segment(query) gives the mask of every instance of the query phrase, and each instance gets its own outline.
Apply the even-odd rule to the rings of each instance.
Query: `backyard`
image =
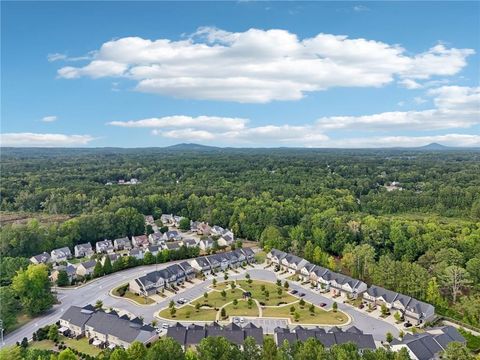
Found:
[[[64,342],[65,345],[80,352],[93,356],[97,356],[101,351],[100,349],[88,343],[88,339],[84,337],[78,340],[68,338],[63,336],[59,336],[59,343]],[[49,340],[43,340],[41,341],[34,341],[29,345],[34,348],[45,350],[57,350],[55,345],[53,341]]]

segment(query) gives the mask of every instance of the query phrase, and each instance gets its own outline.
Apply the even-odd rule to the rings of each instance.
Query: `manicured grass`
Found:
[[[125,285],[121,285],[113,290],[113,294],[117,296],[120,296],[132,300],[141,305],[145,305],[154,304],[155,302],[154,300],[149,297],[147,297],[139,296],[127,290],[123,296],[121,296],[117,290]]]
[[[230,283],[228,280],[227,282],[223,281],[222,282],[218,282],[215,287],[214,288],[213,283],[211,286],[213,289],[218,290],[220,291],[225,289],[226,290],[230,288]],[[218,279],[216,280],[218,281]]]
[[[78,340],[67,338],[61,338],[60,341],[64,341],[67,346],[77,350],[83,353],[93,356],[97,356],[101,351],[100,349],[88,343],[88,339],[84,337]]]
[[[255,254],[255,259],[258,264],[263,264],[265,262],[266,258],[266,253],[264,251],[260,251],[256,253]]]
[[[55,349],[55,347],[53,341],[47,340],[43,340],[41,341],[35,341],[33,342],[29,345],[31,348],[43,350],[51,350]]]
[[[254,301],[250,309],[248,306],[248,302],[245,300],[239,300],[237,306],[235,306],[232,304],[227,305],[225,308],[228,317],[229,316],[242,316],[257,317],[259,316],[259,312],[257,304]]]
[[[160,311],[159,316],[167,319],[176,320],[184,320],[209,321],[214,321],[216,318],[217,311],[213,309],[207,308],[202,308],[198,311],[193,307],[189,305],[185,305],[184,307],[178,308],[174,318],[171,316],[169,307]]]
[[[222,298],[221,291],[210,291],[208,294],[208,299],[205,299],[203,296],[191,303],[194,307],[196,303],[205,304],[209,304],[213,307],[219,308],[225,304],[236,299],[241,299],[243,292],[237,288],[233,290],[229,289],[225,290],[226,294],[226,298]]]
[[[298,300],[297,298],[289,294],[287,290],[282,286],[282,295],[279,297],[277,293],[278,285],[268,282],[264,282],[255,280],[249,285],[246,280],[241,280],[237,282],[240,287],[246,291],[250,291],[252,293],[252,297],[263,303],[267,306],[276,306],[280,303],[290,303]],[[266,290],[268,290],[269,294],[269,299],[267,300],[264,294],[261,290],[261,285],[264,285]]]
[[[348,317],[344,313],[339,311],[335,312],[331,311],[326,311],[316,306],[314,315],[310,314],[308,304],[302,309],[297,302],[297,304],[278,307],[273,307],[263,308],[263,317],[286,318],[291,318],[292,323],[305,324],[317,324],[340,325],[344,324],[348,321]],[[291,306],[295,306],[295,311],[299,313],[300,317],[298,322],[295,321],[294,316],[290,311]]]
[[[78,340],[68,338],[63,336],[59,336],[59,342],[64,342],[66,346],[92,356],[97,356],[101,351],[100,349],[88,343],[88,339],[84,337]],[[44,350],[59,350],[55,346],[54,342],[49,340],[44,340],[40,341],[36,341],[32,342],[30,346],[33,348]]]
[[[480,336],[476,336],[471,333],[467,330],[460,328],[459,331],[467,341],[466,346],[472,351],[476,352],[480,351]]]

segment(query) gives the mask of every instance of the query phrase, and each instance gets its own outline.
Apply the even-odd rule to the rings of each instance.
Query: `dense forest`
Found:
[[[420,298],[434,304],[438,312],[476,327],[480,327],[480,151],[335,150],[293,149],[220,149],[180,147],[169,149],[2,149],[1,170],[1,208],[3,215],[25,213],[33,219],[23,224],[2,223],[0,248],[2,280],[6,285],[16,269],[23,267],[28,257],[58,247],[140,233],[144,231],[142,215],[172,213],[231,228],[238,237],[258,241],[267,249],[274,247],[301,255],[310,260],[381,286]],[[119,185],[117,180],[137,178],[141,183],[134,185]]]

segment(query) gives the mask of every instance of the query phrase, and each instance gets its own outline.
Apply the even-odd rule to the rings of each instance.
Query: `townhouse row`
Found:
[[[115,311],[106,312],[100,309],[95,309],[91,304],[84,307],[72,306],[65,311],[60,318],[60,327],[59,332],[67,336],[74,337],[81,337],[86,336],[94,346],[108,347],[112,348],[117,346],[119,347],[128,348],[134,341],[138,341],[144,344],[150,343],[158,339],[158,335],[152,326],[144,324],[140,318],[135,318],[131,319],[126,315],[121,316]]]
[[[229,252],[222,253],[199,257],[191,260],[189,262],[185,261],[178,264],[172,264],[161,270],[154,271],[138,278],[134,279],[129,282],[129,290],[137,295],[146,296],[152,295],[167,288],[180,285],[186,281],[194,278],[198,272],[207,275],[219,271],[225,270],[229,268],[235,268],[244,263],[253,263],[255,259],[253,250],[249,248],[244,249],[239,249]]]
[[[283,270],[293,274],[297,274],[304,282],[308,281],[316,288],[330,293],[334,296],[342,295],[351,298],[356,298],[362,295],[364,300],[374,305],[380,305],[385,304],[387,308],[399,312],[408,320],[418,324],[433,320],[435,314],[435,310],[433,306],[414,298],[375,286],[368,287],[366,283],[360,280],[341,274],[337,273],[318,265],[312,264],[304,259],[295,255],[289,254],[279,250],[273,249],[267,255],[267,259],[272,263],[277,265]]]

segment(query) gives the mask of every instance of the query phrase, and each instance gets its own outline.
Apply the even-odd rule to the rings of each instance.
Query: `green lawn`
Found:
[[[255,259],[258,264],[261,264],[265,262],[266,258],[266,253],[264,251],[260,251],[256,253],[255,254]]]
[[[307,304],[302,310],[298,303],[295,304],[278,307],[273,307],[263,308],[263,317],[286,318],[291,318],[292,323],[315,324],[342,325],[348,321],[348,317],[343,312],[339,311],[335,312],[331,311],[326,311],[316,306],[314,315],[311,314]],[[300,317],[298,322],[295,321],[294,316],[290,311],[291,306],[294,306]]]
[[[225,290],[230,288],[230,282],[228,281],[226,282],[225,281],[219,282],[218,282],[214,288],[213,283],[211,286],[213,289],[218,290],[220,291],[225,289]]]
[[[92,356],[97,356],[101,351],[100,349],[88,343],[88,339],[84,337],[78,340],[68,338],[63,336],[59,336],[59,342],[64,342],[66,346]],[[53,342],[49,340],[43,340],[41,341],[36,341],[32,342],[30,346],[33,348],[44,350],[57,350]]]
[[[169,308],[164,309],[159,312],[159,316],[165,318],[165,319],[178,320],[215,321],[216,317],[217,311],[213,309],[209,308],[201,308],[198,312],[194,307],[189,305],[185,305],[184,307],[178,308],[174,318],[171,316]]]
[[[467,341],[467,347],[472,351],[476,352],[480,351],[480,336],[476,336],[471,333],[467,330],[460,328],[459,331]]]
[[[194,307],[196,303],[205,304],[209,304],[213,307],[219,308],[225,304],[236,299],[241,299],[243,292],[237,288],[233,290],[233,291],[229,289],[225,290],[226,294],[226,298],[222,298],[221,291],[210,291],[208,294],[208,299],[205,299],[203,296],[191,303]]]
[[[290,303],[298,300],[297,298],[291,295],[282,287],[282,294],[280,297],[277,293],[278,288],[277,285],[269,282],[253,281],[252,284],[248,284],[246,280],[241,280],[237,282],[240,287],[246,291],[250,291],[252,293],[252,297],[263,303],[267,306],[276,306],[280,303]],[[261,290],[261,285],[265,285],[265,289],[269,291],[269,296],[268,301],[264,294]]]
[[[225,308],[228,317],[229,316],[241,316],[258,317],[259,315],[259,310],[257,305],[254,301],[250,309],[248,306],[248,302],[244,300],[239,300],[237,306],[235,306],[232,304],[227,305]]]
[[[146,305],[153,304],[156,302],[149,297],[145,297],[137,295],[127,290],[124,295],[125,296],[121,296],[118,292],[118,289],[124,286],[125,285],[121,285],[113,290],[113,294],[117,296],[120,296],[132,300],[141,305]]]

